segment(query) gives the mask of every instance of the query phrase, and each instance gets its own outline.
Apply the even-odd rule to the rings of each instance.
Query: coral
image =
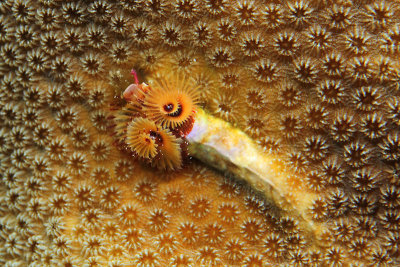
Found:
[[[46,147],[46,151],[49,153],[49,157],[53,160],[61,160],[65,158],[66,157],[67,147],[67,143],[65,139],[59,137],[50,141]]]
[[[120,203],[121,193],[119,189],[115,187],[107,187],[101,192],[100,199],[100,205],[105,209],[111,210],[112,209],[118,207],[119,203]]]
[[[398,187],[396,186],[390,185],[386,185],[381,188],[381,200],[382,204],[389,207],[390,208],[398,208],[400,205],[400,192]]]
[[[344,261],[344,256],[345,258],[344,252],[338,247],[332,247],[327,250],[325,254],[325,263],[329,265],[342,265]]]
[[[74,191],[75,199],[76,204],[81,208],[86,208],[90,206],[93,202],[94,194],[93,188],[89,186],[82,184],[81,185],[77,187]]]
[[[293,3],[288,3],[288,12],[289,10],[287,17],[289,22],[294,24],[294,26],[299,28],[307,26],[310,22],[313,17],[312,14],[314,10],[313,9],[310,5],[302,1],[297,1]]]
[[[57,194],[50,198],[49,201],[49,210],[52,214],[57,215],[65,215],[68,210],[70,205],[70,201],[67,195],[63,194]]]
[[[77,110],[74,110],[74,108],[66,108],[62,110],[60,110],[57,114],[56,121],[58,122],[60,127],[64,130],[68,130],[72,128],[72,126],[74,126],[76,125],[77,117]]]
[[[161,31],[161,35],[165,45],[172,47],[176,47],[180,45],[183,41],[182,31],[180,26],[178,24],[171,20],[172,21],[166,21],[162,26]]]
[[[324,17],[327,19],[328,25],[335,30],[342,30],[346,28],[346,27],[350,25],[353,14],[353,13],[350,7],[346,6],[343,4],[339,4],[337,5],[333,5],[331,9],[328,10]]]
[[[293,72],[295,79],[302,83],[308,84],[313,83],[314,83],[315,79],[318,74],[318,68],[314,62],[309,58],[297,58],[299,59],[295,59]]]
[[[49,84],[47,85],[47,89],[45,92],[47,102],[49,106],[53,109],[57,110],[64,106],[65,104],[65,94],[61,85],[60,84],[52,83],[54,84]]]
[[[198,15],[199,11],[198,4],[196,1],[190,0],[176,0],[173,6],[175,10],[174,10],[178,17],[186,21],[190,21],[195,19]]]
[[[31,198],[29,202],[27,204],[27,212],[30,217],[35,220],[42,220],[47,213],[47,209],[48,205],[44,199],[42,198]]]
[[[237,22],[245,26],[254,25],[252,24],[257,24],[258,20],[258,15],[259,17],[257,4],[255,1],[251,1],[241,0],[243,1],[238,1],[237,5],[233,6],[234,15],[237,17]]]
[[[131,228],[123,232],[121,238],[124,244],[124,246],[131,250],[134,250],[140,247],[144,241],[143,234],[142,230],[139,230],[135,228]]]
[[[218,21],[216,27],[217,37],[222,40],[227,41],[232,41],[235,37],[237,33],[236,27],[230,20],[226,19],[220,19],[222,20]]]
[[[90,138],[86,128],[82,126],[77,126],[76,128],[75,126],[71,133],[71,138],[75,147],[80,148],[82,148],[88,145]]]
[[[299,45],[297,37],[293,32],[289,31],[280,31],[275,37],[272,44],[275,51],[278,55],[286,57],[290,57],[294,55],[298,48],[300,44]]]
[[[358,140],[357,140],[353,142],[352,142],[347,145],[344,146],[344,154],[343,154],[345,162],[349,165],[353,167],[359,167],[363,166],[368,163],[368,162],[370,155],[370,149],[365,143]]]
[[[132,36],[137,44],[137,45],[142,46],[146,46],[150,43],[152,39],[154,34],[154,30],[151,25],[150,25],[144,21],[138,21],[133,24],[132,31]],[[97,29],[98,33],[100,29]],[[95,32],[94,30],[96,29],[93,29],[94,33]]]
[[[327,75],[331,76],[335,76],[339,77],[344,74],[344,72],[346,69],[345,60],[344,56],[340,53],[336,52],[332,52],[327,54],[326,54],[324,58],[322,60],[322,64],[321,68]]]
[[[210,26],[206,23],[208,22],[199,21],[198,23],[194,25],[194,27],[192,31],[193,37],[193,42],[194,46],[201,47],[199,48],[207,47],[210,43],[212,39],[212,32]]]
[[[85,154],[80,152],[75,152],[68,158],[67,163],[68,167],[71,168],[71,172],[74,174],[80,175],[86,172],[88,167],[88,162],[87,158]]]
[[[348,200],[348,196],[344,193],[342,189],[337,189],[333,191],[332,190],[328,198],[328,213],[334,217],[338,217],[344,214],[348,211],[348,207],[349,203]]]
[[[355,171],[352,176],[353,188],[358,191],[364,192],[368,192],[372,190],[376,189],[377,184],[379,181],[377,177],[377,174],[372,170],[368,168],[362,168]]]
[[[245,56],[258,58],[263,52],[264,44],[265,41],[263,37],[259,34],[251,32],[244,32],[242,36],[240,36],[239,40],[242,51]]]
[[[362,28],[356,27],[355,28],[350,31],[349,31],[347,35],[345,35],[345,49],[357,55],[365,53],[368,50],[370,43],[371,36],[365,32]]]
[[[20,26],[16,31],[16,36],[20,41],[21,39],[21,45],[26,49],[28,49],[34,47],[36,40],[37,42],[36,32],[34,32],[32,28],[25,25],[24,26]]]
[[[216,245],[221,243],[225,238],[225,234],[226,230],[220,225],[216,223],[212,224],[209,224],[204,227],[203,234],[203,238],[206,243],[212,245]]]
[[[175,237],[172,234],[168,233],[166,234],[160,234],[157,238],[156,242],[155,242],[159,248],[160,252],[163,254],[171,255],[176,249],[178,244]]]
[[[228,203],[224,203],[220,205],[218,209],[218,215],[224,223],[231,223],[235,222],[238,218],[239,213],[238,208],[234,204]]]
[[[46,54],[50,56],[54,56],[58,51],[62,41],[61,37],[59,35],[52,31],[49,32],[45,33],[43,33],[40,37],[41,46],[43,50]]]
[[[83,244],[83,252],[86,257],[91,256],[103,255],[105,249],[104,246],[104,241],[100,238],[97,236],[89,236],[85,241]]]
[[[372,259],[370,260],[372,264],[381,265],[390,265],[392,262],[392,260],[387,252],[383,249],[374,249],[371,254],[370,258]]]
[[[287,115],[283,115],[280,121],[280,129],[283,133],[283,136],[287,138],[293,138],[297,136],[300,132],[300,131],[303,127],[302,128],[299,118],[295,115],[289,114]]]
[[[209,57],[209,61],[217,68],[222,68],[227,67],[233,63],[234,58],[232,54],[232,51],[229,50],[229,47],[219,46],[210,51]]]
[[[266,236],[263,242],[264,253],[270,257],[274,258],[278,258],[282,256],[282,254],[281,254],[285,249],[285,244],[283,243],[284,239],[278,235],[273,233]]]
[[[252,242],[259,240],[263,235],[264,229],[263,231],[264,226],[261,222],[254,219],[249,219],[245,221],[244,221],[241,226],[241,232],[245,239]]]
[[[315,171],[312,171],[306,176],[305,181],[309,189],[313,191],[319,192],[323,190],[326,186],[326,184],[319,173]]]
[[[349,140],[355,131],[355,129],[356,123],[355,123],[353,115],[348,113],[338,113],[335,117],[330,127],[331,128],[330,130],[332,139],[338,142],[343,142]]]
[[[313,1],[205,0],[203,4],[193,0],[55,1],[51,0],[29,1],[0,1],[0,230],[0,266],[11,266],[182,266],[374,266],[399,265],[400,196],[399,171],[400,148],[398,128],[400,124],[399,65],[399,8],[396,1]],[[187,155],[187,135],[201,109],[230,122],[237,131],[246,131],[264,156],[274,158],[271,168],[283,178],[278,183],[291,189],[278,202],[273,197],[277,192],[263,196],[235,177],[214,172]],[[143,89],[147,83],[154,91],[143,90],[130,99],[124,97],[124,89],[131,85],[129,73],[134,67]],[[131,130],[141,120],[155,122],[152,132]],[[308,204],[297,214],[291,205],[306,200]],[[133,152],[143,152],[146,165],[139,164]],[[149,140],[150,150],[130,149]],[[310,231],[299,217],[307,217],[313,226]],[[253,154],[241,157],[241,164],[245,164],[253,158]],[[165,146],[169,139],[173,144],[171,149]],[[147,165],[160,166],[160,171]],[[225,138],[218,142],[233,142]]]
[[[328,120],[327,120],[329,113],[324,107],[316,104],[316,105],[311,106],[306,108],[305,113],[306,116],[305,121],[306,125],[310,127],[311,128],[316,130],[325,128],[328,123]]]
[[[307,30],[306,37],[306,41],[307,41],[306,45],[317,52],[318,53],[326,51],[327,49],[331,47],[332,37],[331,33],[326,30],[328,29],[321,27],[321,26],[317,24],[318,25],[314,25]]]
[[[167,227],[169,223],[169,219],[170,215],[166,212],[161,209],[156,209],[158,210],[151,211],[149,217],[149,221],[148,226],[151,231],[155,232],[159,232],[163,230]]]
[[[91,147],[91,154],[93,158],[97,161],[101,161],[106,160],[110,153],[110,149],[107,145],[107,144],[103,139],[99,139],[99,140],[94,141]]]
[[[385,1],[380,1],[378,2],[372,3],[366,6],[365,9],[363,23],[369,28],[374,31],[380,29],[385,29],[392,24],[392,16],[394,11],[393,6],[389,3]]]
[[[184,222],[179,225],[178,230],[179,236],[181,240],[185,243],[189,244],[193,244],[199,240],[200,236],[200,232],[198,228],[191,222]]]
[[[312,135],[312,136],[306,138],[304,142],[304,148],[303,150],[308,158],[311,160],[315,161],[320,160],[325,158],[329,148],[329,145],[324,137]]]
[[[263,59],[258,62],[252,67],[253,76],[259,81],[261,82],[270,83],[274,82],[278,79],[280,75],[279,74],[280,70],[278,65],[276,63],[269,60],[266,61]]]
[[[211,204],[209,200],[207,198],[203,197],[198,197],[191,201],[189,209],[190,215],[195,218],[201,218],[205,216],[210,212],[210,208]]]
[[[84,68],[84,71],[92,75],[101,74],[101,73],[103,70],[103,65],[104,63],[101,58],[96,56],[92,53],[87,53],[82,59],[81,61]]]
[[[395,54],[399,51],[398,46],[399,44],[397,38],[398,37],[400,33],[400,29],[398,25],[395,25],[391,27],[391,28],[384,32],[382,41],[383,45],[382,45],[384,50],[388,53]]]
[[[212,247],[206,246],[204,247],[199,249],[198,253],[197,258],[201,265],[202,266],[217,266],[221,263],[221,259],[217,256],[219,256],[219,251]]]
[[[300,251],[290,251],[289,257],[290,263],[294,266],[303,266],[308,264],[308,259],[306,254]]]
[[[106,32],[100,27],[95,24],[90,24],[86,30],[87,30],[86,34],[88,41],[91,45],[92,47],[96,49],[100,49],[104,47],[107,43],[106,42],[107,38],[106,37]]]
[[[84,35],[82,31],[76,28],[71,27],[67,27],[63,33],[63,37],[64,43],[68,44],[68,48],[70,52],[75,53],[79,53],[83,51],[84,41]]]
[[[106,132],[109,127],[108,115],[106,112],[102,111],[98,111],[93,113],[90,119],[92,122],[94,127],[100,132]]]
[[[78,25],[83,22],[83,21],[85,14],[84,15],[85,9],[87,7],[85,7],[78,3],[64,3],[62,6],[62,13],[67,21],[67,22],[72,24],[74,25]]]
[[[244,117],[245,121],[244,130],[250,135],[254,137],[259,137],[261,134],[261,136],[265,134],[265,130],[267,127],[266,123],[267,119],[251,114],[248,114],[250,115]]]
[[[346,243],[353,239],[354,231],[353,226],[348,221],[344,220],[339,220],[335,222],[333,228],[332,228],[334,236],[340,241],[344,243]]]
[[[344,92],[346,88],[344,87],[340,81],[334,80],[324,80],[317,88],[317,90],[321,100],[323,102],[330,105],[337,105],[342,102],[343,102],[345,96]]]
[[[126,204],[120,208],[118,212],[121,219],[120,219],[122,223],[123,223],[126,225],[131,225],[140,219],[139,218],[140,213],[138,209],[139,208],[137,208],[130,204]]]
[[[115,42],[113,43],[109,52],[111,53],[110,56],[113,63],[119,64],[126,63],[127,60],[129,56],[130,56],[132,52],[128,49],[128,44],[122,41],[120,42]]]
[[[228,94],[219,93],[210,101],[212,101],[209,105],[210,112],[211,112],[217,116],[222,118],[232,123],[237,123],[239,120],[241,114],[239,109],[238,108],[241,104],[240,100],[235,95],[230,93]],[[233,108],[233,104],[235,107],[237,108]]]

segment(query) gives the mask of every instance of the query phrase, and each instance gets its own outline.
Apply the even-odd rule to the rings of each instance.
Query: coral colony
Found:
[[[397,0],[350,1],[254,0],[126,0],[114,1],[0,0],[0,266],[7,266],[300,266],[400,266],[400,82],[399,60],[400,50],[400,6]],[[132,84],[132,67],[141,75]],[[198,159],[186,160],[188,154]]]

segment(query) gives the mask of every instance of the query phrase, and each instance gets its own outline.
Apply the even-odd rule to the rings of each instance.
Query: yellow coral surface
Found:
[[[400,143],[400,60],[400,7],[398,1],[341,1],[172,0],[72,1],[42,0],[38,1],[6,0],[0,3],[0,265],[5,266],[392,266],[399,265],[400,223],[400,183],[399,179]],[[297,188],[318,195],[307,211],[312,219],[328,228],[317,244],[289,213],[283,213],[245,185],[215,172],[191,159],[181,171],[161,172],[140,163],[120,147],[110,116],[125,104],[120,102],[122,91],[132,82],[130,72],[133,67],[138,71],[140,80],[149,83],[160,75],[183,72],[199,90],[201,106],[210,113],[231,123],[251,136],[264,151],[281,159],[283,171],[294,174],[287,176],[285,182],[294,192],[290,199],[295,199]]]

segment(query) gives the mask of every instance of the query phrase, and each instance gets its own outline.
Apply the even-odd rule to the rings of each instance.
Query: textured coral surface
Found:
[[[400,9],[398,1],[325,1],[133,0],[110,1],[6,0],[0,3],[0,266],[328,266],[395,266],[399,264],[400,248],[400,93]],[[328,229],[317,242],[308,236],[291,215],[281,214],[243,185],[215,173],[193,160],[181,170],[173,172],[157,171],[141,164],[118,148],[109,117],[113,109],[120,107],[119,96],[131,81],[130,72],[133,66],[145,82],[160,73],[186,72],[194,84],[200,85],[201,103],[206,110],[240,128],[253,138],[265,152],[276,154],[293,175],[287,177],[287,185],[320,194],[309,208],[309,215]]]

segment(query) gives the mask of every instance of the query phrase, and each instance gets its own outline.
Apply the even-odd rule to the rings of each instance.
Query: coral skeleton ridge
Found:
[[[81,1],[36,0],[0,0],[0,266],[323,266],[398,266],[400,262],[400,138],[400,82],[400,5],[396,0],[358,1],[313,1],[205,0],[201,3],[193,0]],[[214,154],[208,152],[208,164],[220,170],[229,169],[227,173],[218,172],[187,155],[199,156],[208,151],[193,142],[203,118],[230,128],[223,139],[215,126],[203,143],[212,142],[214,148],[233,145],[230,155],[235,164],[210,159]],[[235,149],[244,140],[256,154],[272,167],[258,165],[255,153],[238,153]],[[260,194],[260,185],[251,181],[251,173],[268,178],[272,187]],[[137,80],[132,82],[131,68],[137,70]],[[243,182],[237,177],[247,177],[254,188]],[[273,170],[273,175],[264,174],[264,170]]]

